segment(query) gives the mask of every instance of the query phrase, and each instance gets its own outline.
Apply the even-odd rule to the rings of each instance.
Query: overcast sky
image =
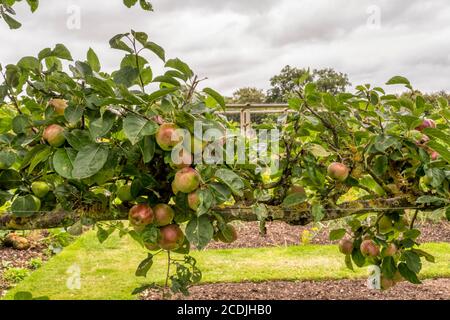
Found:
[[[207,85],[215,88],[225,95],[230,95],[235,89],[245,86],[253,86],[265,89],[269,88],[269,79],[286,65],[316,68],[331,67],[338,71],[347,73],[353,85],[370,82],[380,86],[393,75],[403,75],[410,79],[414,87],[424,91],[450,90],[450,4],[448,0],[387,0],[381,1],[345,0],[153,0],[154,12],[144,12],[138,8],[126,9],[122,4],[122,0],[42,0],[38,11],[31,15],[25,3],[18,4],[16,8],[19,19],[23,24],[22,29],[10,31],[2,20],[0,24],[0,63],[15,63],[21,56],[36,55],[43,48],[63,43],[71,50],[75,59],[84,60],[87,49],[91,47],[99,54],[105,71],[112,71],[120,61],[121,53],[109,48],[108,41],[113,35],[133,29],[149,33],[152,40],[164,47],[169,58],[178,57],[188,63],[199,76],[208,77]],[[80,9],[81,28],[69,29],[66,22],[71,21],[73,5]],[[152,58],[156,72],[161,71],[161,64]]]

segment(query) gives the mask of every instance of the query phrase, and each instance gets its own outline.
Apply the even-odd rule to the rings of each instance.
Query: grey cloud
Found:
[[[149,13],[135,8],[127,11],[119,0],[45,0],[35,14],[30,14],[24,3],[19,5],[18,14],[24,26],[19,31],[10,31],[0,22],[0,39],[4,45],[0,51],[0,62],[16,62],[21,56],[35,54],[41,49],[62,42],[70,48],[77,59],[83,59],[88,48],[92,46],[102,59],[104,69],[110,71],[117,67],[122,54],[109,48],[108,41],[114,34],[125,32],[131,29],[148,32],[153,40],[164,47],[169,57],[178,57],[186,61],[202,76],[207,76],[209,80],[201,84],[215,87],[227,95],[241,86],[256,86],[267,89],[270,77],[277,73],[286,64],[301,67],[332,67],[339,71],[348,73],[353,84],[371,82],[380,85],[393,75],[400,74],[410,77],[416,87],[433,91],[449,88],[447,77],[450,70],[450,44],[446,40],[450,38],[450,4],[444,0],[425,1],[415,0],[338,0],[244,0],[153,0],[155,12]],[[81,6],[82,30],[68,30],[66,26],[68,5]],[[370,30],[366,24],[369,14],[367,10],[372,5],[380,9],[381,25],[380,30]],[[162,65],[152,58],[155,73],[162,72]]]

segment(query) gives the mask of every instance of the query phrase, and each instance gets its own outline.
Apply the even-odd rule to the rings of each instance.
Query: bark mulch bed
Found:
[[[8,282],[3,279],[3,272],[10,268],[26,268],[31,270],[30,260],[39,258],[43,261],[48,260],[49,256],[47,253],[47,246],[43,244],[41,240],[43,234],[36,232],[31,235],[27,237],[31,245],[29,249],[25,250],[16,250],[12,248],[2,247],[0,243],[0,299],[13,284]]]
[[[280,246],[297,245],[302,244],[302,236],[310,239],[309,243],[314,244],[328,244],[337,243],[329,240],[329,232],[332,228],[325,226],[314,229],[313,225],[303,226],[292,226],[282,222],[275,221],[266,223],[267,233],[264,237],[260,235],[258,222],[237,222],[233,223],[238,232],[238,240],[231,244],[226,244],[219,242],[213,242],[208,245],[207,249],[238,248],[246,248],[263,247]],[[416,226],[422,233],[418,240],[423,243],[428,242],[450,242],[450,222],[444,221],[439,222],[417,222]]]
[[[317,300],[450,300],[450,279],[432,279],[424,281],[422,285],[415,285],[405,282],[399,283],[393,288],[386,291],[370,290],[367,288],[364,280],[312,281],[291,282],[285,281],[276,281],[256,283],[242,282],[244,283],[232,283],[210,284],[195,286],[190,289],[191,296],[185,297],[178,295],[171,299],[206,300]],[[141,298],[145,300],[154,300],[161,299],[161,295],[155,291],[147,291]]]

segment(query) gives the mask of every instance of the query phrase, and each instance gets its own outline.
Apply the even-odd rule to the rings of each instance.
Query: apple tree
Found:
[[[37,55],[24,57],[16,63],[0,67],[2,82],[0,86],[0,206],[0,229],[17,230],[65,227],[76,233],[85,225],[94,225],[101,243],[114,232],[131,237],[148,251],[148,255],[137,267],[136,276],[146,276],[152,265],[154,255],[166,254],[168,266],[164,288],[187,295],[189,286],[201,280],[201,271],[189,253],[191,248],[202,249],[213,239],[232,243],[238,235],[230,222],[234,220],[259,221],[264,231],[264,221],[281,220],[291,224],[304,225],[312,222],[344,218],[348,226],[329,233],[332,240],[340,240],[339,247],[349,268],[375,265],[380,267],[382,288],[386,289],[405,279],[413,283],[421,283],[418,277],[423,259],[434,261],[432,255],[420,249],[418,239],[420,231],[414,226],[418,211],[432,211],[449,216],[449,181],[450,143],[448,102],[442,99],[432,105],[415,91],[407,79],[397,76],[388,81],[387,85],[404,85],[411,93],[400,97],[388,94],[381,87],[358,86],[355,93],[333,93],[319,91],[307,73],[295,82],[289,100],[289,111],[273,123],[265,123],[254,128],[267,131],[279,144],[275,150],[267,150],[268,159],[250,158],[249,153],[262,151],[258,134],[229,131],[233,127],[221,113],[225,107],[224,98],[212,88],[198,89],[202,80],[180,59],[167,59],[164,49],[150,40],[148,34],[133,31],[115,36],[110,40],[110,47],[125,53],[117,70],[110,73],[103,70],[97,53],[89,48],[85,59],[74,61],[70,51],[62,44],[41,50]],[[150,59],[159,59],[164,65],[164,74],[154,75]],[[245,161],[237,161],[240,153],[222,162],[223,154],[242,149]],[[135,291],[157,286],[151,283]],[[413,212],[409,221],[406,212]]]

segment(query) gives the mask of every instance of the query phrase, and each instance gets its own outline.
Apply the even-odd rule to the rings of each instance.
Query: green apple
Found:
[[[32,191],[36,197],[41,198],[45,197],[48,193],[49,193],[50,189],[49,185],[45,182],[41,181],[35,181],[37,182],[33,182],[31,186]]]

